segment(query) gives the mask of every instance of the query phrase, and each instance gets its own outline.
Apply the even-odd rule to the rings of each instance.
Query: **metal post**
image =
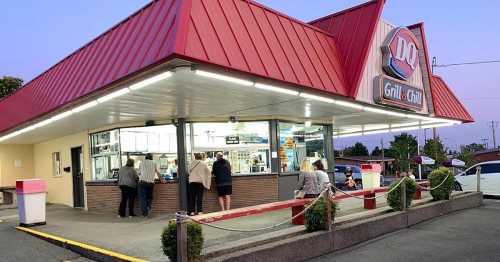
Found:
[[[187,210],[187,174],[188,176],[186,157],[186,120],[183,118],[179,118],[176,125],[177,129],[177,160],[178,168],[177,172],[178,186],[179,210]]]
[[[187,234],[187,225],[185,217],[187,213],[184,211],[179,211],[181,212],[177,212],[176,219],[176,225],[177,231],[176,229],[177,237],[177,261],[180,262],[187,262],[188,260],[187,247],[188,249]]]
[[[271,163],[271,171],[274,173],[278,173],[280,170],[279,147],[279,143],[278,120],[274,119],[270,121],[270,136],[271,156],[270,155]]]
[[[476,169],[476,177],[477,183],[476,181],[477,187],[477,192],[481,192],[480,183],[481,177],[480,179],[481,175],[481,168],[479,165]]]
[[[325,210],[326,214],[325,219],[326,230],[331,231],[332,229],[332,223],[331,208],[330,193],[330,187],[328,187],[328,190],[324,191],[323,194],[324,202],[326,206]]]
[[[401,186],[401,196],[402,210],[400,211],[406,211],[407,207],[406,206],[406,181],[403,180],[406,180],[406,177],[402,177],[403,181],[400,186]]]
[[[325,157],[327,161],[327,173],[333,174],[332,175],[331,179],[332,177],[331,183],[333,184],[335,180],[335,160],[334,151],[333,130],[333,125],[329,124],[331,125],[325,125],[324,128],[324,149]]]

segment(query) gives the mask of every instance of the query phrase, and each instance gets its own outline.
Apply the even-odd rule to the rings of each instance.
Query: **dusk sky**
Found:
[[[88,0],[66,1],[58,0],[48,1],[29,0],[25,1],[5,1],[2,5],[2,20],[0,27],[4,40],[0,42],[0,76],[9,75],[22,78],[27,82],[135,11],[150,1],[142,0]],[[417,1],[387,0],[384,8],[383,19],[397,26],[410,25],[424,20],[430,57],[436,56],[439,64],[444,64],[488,60],[500,60],[500,30],[497,25],[500,1],[483,0],[479,1],[441,1],[425,0]],[[498,115],[500,98],[500,63],[479,65],[436,68],[434,72],[444,78],[475,119],[476,123],[455,127],[439,129],[439,134],[450,149],[456,149],[461,144],[480,142],[482,138],[489,138],[489,145],[492,145],[491,131],[488,127],[488,121],[500,119]],[[303,21],[309,21],[365,1],[339,0],[331,1],[323,0],[260,0],[259,2]],[[361,140],[371,148],[379,143],[381,136],[374,135],[359,138],[337,140],[337,149]],[[383,137],[388,142],[392,137],[388,135]]]

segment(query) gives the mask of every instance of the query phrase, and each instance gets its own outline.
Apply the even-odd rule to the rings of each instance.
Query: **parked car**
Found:
[[[476,164],[469,168],[465,171],[455,176],[457,182],[455,185],[455,190],[460,191],[477,191],[477,180],[476,173],[477,167],[481,167],[480,182],[480,188],[482,192],[486,195],[491,195],[500,196],[500,161],[489,161]]]
[[[335,184],[343,186],[345,182],[345,173],[348,167],[353,171],[353,178],[356,183],[361,190],[362,182],[362,176],[360,167],[353,165],[336,165],[335,168]],[[381,185],[383,186],[384,182],[384,178],[385,177],[381,176]]]

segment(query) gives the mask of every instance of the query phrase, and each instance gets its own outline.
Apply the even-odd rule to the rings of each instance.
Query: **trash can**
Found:
[[[380,187],[380,174],[382,169],[380,164],[361,164],[361,168],[362,180],[363,189],[371,189]]]
[[[46,224],[46,184],[44,180],[40,179],[28,179],[24,180],[16,180],[16,189],[20,226],[27,227]]]

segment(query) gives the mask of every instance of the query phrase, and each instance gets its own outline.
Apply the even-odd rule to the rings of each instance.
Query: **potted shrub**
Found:
[[[201,225],[197,224],[193,222],[187,222],[187,232],[188,246],[187,250],[188,254],[188,261],[201,261],[201,253],[203,246],[204,240]],[[165,255],[167,255],[170,261],[177,261],[177,229],[175,220],[172,220],[164,230],[162,234],[162,248]]]
[[[449,200],[455,182],[455,178],[452,173],[451,170],[445,167],[440,167],[440,168],[433,170],[428,177],[429,185],[430,189],[439,186],[439,187],[435,189],[430,191],[431,195],[435,201],[444,200]]]
[[[392,190],[396,185],[398,185],[402,178],[401,178],[392,182],[390,186],[389,187],[389,191],[391,191],[387,196],[387,204],[392,208],[395,210],[399,211],[403,209],[403,207],[401,201],[401,186],[398,186],[396,189]],[[417,185],[415,181],[409,178],[406,178],[404,182],[402,182],[406,184],[406,208],[410,207],[417,188]]]
[[[304,221],[307,232],[312,232],[322,230],[326,230],[327,226],[325,223],[326,215],[325,208],[326,208],[324,199],[320,198],[312,207],[305,212]],[[331,215],[332,221],[333,223],[336,211],[336,203],[331,201]]]

